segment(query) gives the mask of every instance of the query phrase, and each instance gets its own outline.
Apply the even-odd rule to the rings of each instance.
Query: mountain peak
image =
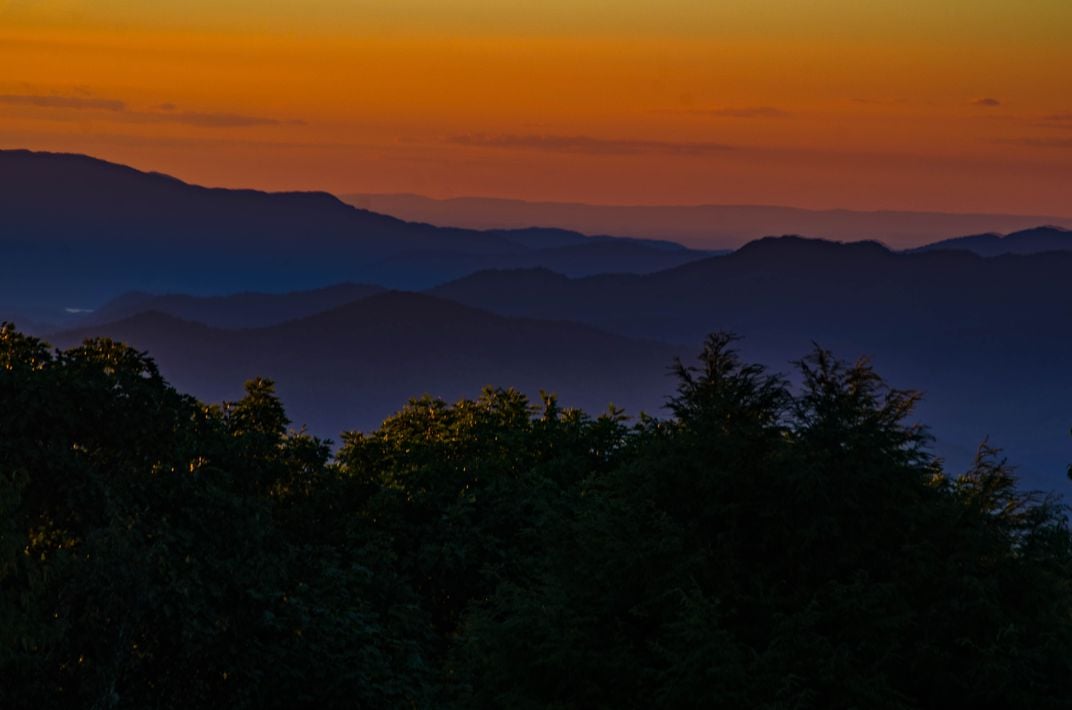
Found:
[[[1044,236],[1059,236],[1064,238],[1068,238],[1072,237],[1072,231],[1063,227],[1055,225],[1041,225],[1039,226],[1006,234],[1003,238],[1007,240],[1014,240]]]
[[[799,259],[804,258],[819,258],[826,259],[839,257],[856,259],[863,258],[879,258],[889,256],[892,252],[878,241],[863,241],[845,242],[791,235],[765,237],[748,243],[729,256],[738,260],[785,258]]]

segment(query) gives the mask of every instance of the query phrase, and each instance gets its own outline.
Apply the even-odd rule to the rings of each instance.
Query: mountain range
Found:
[[[882,210],[878,211],[857,211],[841,209],[818,210],[766,205],[601,205],[472,197],[437,199],[411,194],[346,194],[341,198],[356,206],[409,220],[479,229],[501,229],[538,225],[600,234],[671,239],[698,249],[733,250],[752,240],[770,235],[797,234],[840,241],[874,239],[899,249],[913,248],[958,235],[1025,230],[1046,223],[1072,228],[1072,213],[1060,216]]]
[[[728,256],[705,260],[647,276],[603,275],[573,280],[544,271],[480,273],[433,289],[432,294],[503,314],[552,319],[568,318],[629,336],[655,338],[668,343],[693,344],[714,329],[741,334],[744,354],[779,369],[817,343],[843,357],[869,356],[895,386],[923,389],[922,419],[933,424],[941,452],[957,465],[965,465],[976,444],[989,434],[1038,486],[1063,481],[1064,468],[1072,459],[1072,366],[1072,251],[985,258],[965,251],[940,250],[910,254],[894,252],[876,243],[841,244],[797,238],[775,238],[756,241]]]
[[[473,396],[485,385],[516,386],[535,396],[541,388],[558,392],[564,403],[600,412],[608,403],[657,413],[675,386],[666,371],[675,356],[694,356],[707,332],[737,332],[743,356],[791,374],[790,363],[818,344],[847,359],[867,355],[894,386],[921,389],[926,395],[918,416],[933,427],[936,451],[962,470],[983,437],[1006,449],[1031,486],[1066,490],[1065,468],[1072,459],[1072,279],[1072,233],[1055,226],[944,241],[902,252],[873,241],[846,243],[796,237],[757,239],[728,254],[714,256],[667,242],[593,237],[552,228],[481,232],[416,224],[356,209],[320,193],[275,194],[202,188],[80,156],[0,152],[0,250],[6,274],[0,284],[0,316],[27,326],[61,347],[93,335],[112,336],[149,351],[175,385],[209,401],[239,397],[243,380],[257,375],[275,378],[295,423],[332,438],[344,429],[369,428],[412,395]],[[637,264],[636,273],[619,273],[611,254],[625,254]],[[63,304],[76,304],[93,312],[63,313]]]
[[[85,156],[0,150],[0,258],[5,270],[0,290],[4,313],[44,322],[62,320],[64,311],[91,308],[128,290],[201,295],[248,290],[283,292],[342,282],[373,282],[389,287],[421,288],[486,268],[543,266],[575,275],[608,271],[654,271],[709,255],[672,243],[587,236],[555,229],[481,231],[434,227],[357,209],[326,193],[279,193],[207,188]]]
[[[313,396],[315,377],[304,388],[287,388],[289,368],[308,361],[326,382],[376,356],[385,378],[403,384],[379,401],[371,420],[418,382],[399,374],[428,368],[410,352],[429,349],[448,360],[464,350],[469,365],[457,368],[454,377],[467,386],[511,382],[496,365],[517,356],[502,353],[502,335],[538,323],[547,330],[528,344],[545,369],[530,363],[508,373],[531,391],[542,385],[524,371],[543,373],[543,386],[556,391],[568,372],[583,370],[584,378],[565,390],[575,402],[604,406],[614,390],[610,383],[588,398],[583,381],[611,377],[590,361],[582,367],[574,359],[591,347],[586,339],[561,332],[579,324],[630,343],[629,356],[601,350],[608,363],[629,363],[616,375],[624,393],[628,370],[645,385],[642,393],[616,403],[656,412],[674,385],[664,375],[674,355],[694,355],[707,332],[722,330],[740,334],[742,354],[778,371],[791,372],[790,363],[818,344],[845,358],[869,357],[894,386],[922,389],[921,419],[933,425],[937,450],[955,466],[964,467],[983,438],[1005,448],[1034,486],[1062,487],[1064,468],[1072,458],[1069,403],[1072,399],[1072,286],[1066,277],[1072,267],[1072,252],[986,257],[952,249],[903,254],[869,242],[845,244],[789,237],[759,240],[735,252],[648,275],[607,274],[574,279],[543,269],[485,271],[430,289],[425,296],[375,293],[374,288],[348,286],[296,294],[212,299],[126,297],[102,309],[82,330],[52,339],[67,344],[92,333],[117,336],[157,354],[167,374],[203,397],[233,396],[242,380],[257,374],[280,378],[296,413],[308,414],[324,434],[369,421],[364,411],[345,411],[353,389]],[[420,390],[458,394],[444,370]],[[361,342],[312,337],[322,329],[363,333]],[[197,341],[222,349],[193,357],[181,343]],[[388,327],[426,338],[402,344],[383,332]],[[195,332],[174,317],[212,322],[216,329]],[[233,308],[236,302],[268,304],[244,317]],[[255,337],[219,329],[258,326]],[[372,328],[368,309],[374,308],[386,315]],[[420,334],[467,332],[461,340]],[[321,305],[333,307],[330,320],[312,312]],[[150,309],[162,311],[146,321],[136,314]],[[303,355],[279,355],[294,351],[298,331]],[[161,333],[180,330],[184,335],[171,341]],[[437,313],[431,321],[423,319],[422,308]],[[101,323],[109,313],[121,323]],[[340,302],[352,295],[361,299],[347,305]],[[456,311],[445,304],[460,304],[469,310]],[[483,318],[495,326],[474,327]]]

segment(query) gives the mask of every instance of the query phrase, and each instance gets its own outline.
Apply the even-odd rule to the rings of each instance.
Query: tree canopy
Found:
[[[677,363],[668,419],[629,418],[615,408],[593,417],[544,395],[536,403],[514,390],[488,389],[472,400],[413,399],[375,431],[344,433],[338,448],[292,428],[270,381],[252,380],[240,402],[208,406],[171,388],[147,355],[103,339],[61,353],[5,324],[0,331],[0,705],[6,708],[391,707],[645,708],[649,707],[822,708],[1066,707],[1072,690],[1072,543],[1065,509],[1053,498],[1021,491],[1000,452],[984,444],[971,470],[952,476],[928,451],[927,433],[912,417],[917,395],[888,387],[866,362],[846,363],[818,348],[797,363],[798,386],[738,358],[730,335],[710,335],[696,363]]]

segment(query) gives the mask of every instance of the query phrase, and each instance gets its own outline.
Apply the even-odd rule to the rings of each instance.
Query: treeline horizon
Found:
[[[1072,540],[1066,508],[1057,497],[1020,490],[1012,467],[985,443],[969,471],[953,476],[929,450],[928,430],[910,420],[919,395],[889,387],[865,360],[847,364],[819,347],[795,363],[799,386],[739,358],[731,334],[710,334],[695,364],[672,363],[677,384],[666,419],[563,408],[551,394],[534,403],[513,389],[491,389],[457,403],[414,398],[372,432],[343,432],[339,449],[293,428],[270,380],[252,379],[240,401],[210,406],[169,386],[149,355],[103,338],[60,352],[4,323],[0,333],[0,701],[4,708],[390,707],[645,708],[649,707],[820,708],[1066,707],[1072,687]]]

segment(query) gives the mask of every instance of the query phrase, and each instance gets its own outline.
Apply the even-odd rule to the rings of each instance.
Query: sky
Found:
[[[0,147],[87,153],[205,185],[366,193],[416,193],[436,197],[485,196],[614,204],[774,204],[821,208],[981,211],[1072,216],[1072,3],[1067,0],[425,0],[154,0],[0,0]]]

